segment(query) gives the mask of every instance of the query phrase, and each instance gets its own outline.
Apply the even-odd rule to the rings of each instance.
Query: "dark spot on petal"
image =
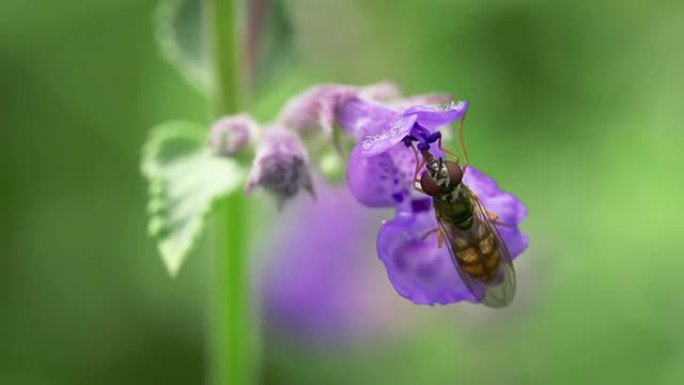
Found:
[[[416,199],[412,200],[411,205],[412,210],[415,214],[416,213],[422,212],[430,210],[430,209],[432,205],[432,200],[428,198],[424,198],[422,199]]]
[[[404,199],[404,194],[401,192],[396,192],[398,193],[394,193],[391,195],[393,200],[398,203],[401,203]]]

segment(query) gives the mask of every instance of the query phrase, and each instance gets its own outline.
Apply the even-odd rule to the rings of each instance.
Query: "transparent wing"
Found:
[[[478,302],[493,308],[506,306],[511,302],[515,294],[516,286],[515,273],[509,251],[488,215],[485,206],[471,193],[474,209],[473,222],[469,229],[463,230],[438,215],[437,220],[439,226],[446,238],[446,243],[457,271],[466,286]]]

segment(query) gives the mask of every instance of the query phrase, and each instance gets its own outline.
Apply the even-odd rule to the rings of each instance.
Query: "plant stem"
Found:
[[[251,342],[249,294],[248,265],[246,255],[245,213],[244,202],[241,194],[233,194],[218,206],[216,226],[217,231],[216,238],[217,246],[213,261],[212,307],[211,328],[209,335],[210,357],[210,385],[245,385],[251,383],[253,354]]]
[[[215,117],[235,113],[240,109],[240,93],[239,62],[238,57],[239,47],[237,19],[238,11],[238,0],[205,0],[208,4],[208,19],[210,26],[210,37],[213,59],[213,81],[214,85],[212,99]]]
[[[246,217],[245,203],[241,192],[235,192],[217,206],[216,241],[212,269],[210,332],[209,336],[209,385],[246,385],[252,382],[252,352],[251,347],[249,293],[247,250]],[[208,33],[213,59],[213,87],[212,104],[215,118],[238,112],[240,108],[239,47],[238,32],[238,0],[206,0],[207,18],[210,27]]]

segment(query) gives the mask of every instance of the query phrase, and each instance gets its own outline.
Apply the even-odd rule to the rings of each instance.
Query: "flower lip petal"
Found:
[[[361,140],[367,136],[378,135],[384,131],[387,124],[398,116],[397,112],[376,101],[361,97],[354,97],[342,103],[337,112],[337,119],[340,126],[357,141]]]
[[[397,207],[408,202],[408,198],[412,190],[411,186],[413,175],[416,165],[416,160],[412,151],[402,145],[396,146],[385,152],[371,157],[364,156],[362,149],[358,144],[350,154],[347,172],[347,183],[352,193],[359,202],[369,207]]]
[[[463,183],[476,193],[487,209],[497,214],[501,222],[513,225],[521,223],[527,217],[527,209],[523,203],[516,197],[512,194],[500,189],[494,179],[486,175],[479,170],[472,166],[468,166],[463,178]]]
[[[389,278],[398,294],[416,304],[423,305],[446,304],[465,300],[470,301],[476,301],[463,283],[454,267],[447,249],[437,247],[436,236],[430,237],[424,235],[436,226],[434,211],[430,210],[416,214],[404,212],[399,214],[393,219],[385,222],[378,235],[377,242],[378,255],[386,267]]]
[[[405,116],[398,115],[390,122],[384,126],[382,131],[374,135],[368,135],[361,139],[360,144],[362,151],[361,153],[365,156],[373,156],[387,151],[394,146],[400,143],[404,137],[408,134],[416,121],[417,117],[416,113],[411,115]]]
[[[409,205],[397,206],[397,213],[394,218],[384,223],[378,235],[377,242],[378,255],[386,267],[391,282],[398,294],[417,304],[445,304],[462,301],[477,302],[462,282],[452,262],[447,248],[438,248],[435,236],[426,235],[437,226],[434,209],[430,199],[412,197]],[[506,225],[497,225],[498,232],[513,258],[519,255],[527,248],[529,242],[526,236],[517,226],[526,212],[521,202],[510,193],[500,190],[494,180],[473,167],[469,166],[464,182],[480,199],[486,208],[495,212]]]
[[[462,101],[458,102],[452,102],[445,108],[441,108],[433,106],[417,106],[411,107],[404,111],[403,116],[410,116],[415,115],[417,123],[429,130],[433,130],[439,127],[450,124],[464,117],[467,111],[469,105],[469,101]]]
[[[522,253],[527,247],[529,242],[527,236],[519,230],[518,225],[527,216],[527,210],[523,203],[516,197],[512,194],[500,189],[494,179],[486,175],[472,166],[468,166],[467,170],[463,178],[463,183],[471,189],[479,198],[486,209],[498,215],[498,221],[506,225],[496,225],[502,239],[508,248],[512,257],[515,257]]]
[[[429,131],[433,131],[442,126],[447,125],[464,117],[468,107],[468,101],[449,104],[445,109],[429,105],[423,106],[414,106],[407,109],[402,113],[398,114],[379,103],[357,97],[350,100],[341,107],[339,116],[340,124],[354,137],[360,142],[363,156],[373,156],[386,151],[403,140],[416,123]]]
[[[444,93],[431,93],[400,98],[390,101],[390,107],[403,111],[413,106],[436,105],[447,105],[453,101],[453,99],[450,94]]]

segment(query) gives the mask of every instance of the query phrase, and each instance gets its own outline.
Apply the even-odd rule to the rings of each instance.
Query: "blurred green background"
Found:
[[[579,383],[684,384],[683,236],[684,144],[682,105],[684,101],[684,3],[677,1],[638,2],[606,1],[372,1],[292,0],[283,2],[294,31],[295,62],[266,83],[254,98],[263,115],[272,115],[287,95],[319,80],[361,84],[387,79],[397,81],[407,93],[446,91],[471,101],[466,134],[471,161],[525,201],[531,213],[524,225],[532,246],[518,261],[519,293],[512,307],[495,313],[465,304],[447,307],[415,307],[396,298],[415,326],[380,343],[314,347],[291,339],[265,339],[264,380],[270,384],[435,384],[574,384]],[[138,169],[140,149],[150,127],[171,118],[209,122],[206,102],[160,55],[154,39],[153,15],[157,0],[32,2],[4,0],[0,6],[1,168],[2,254],[0,258],[0,384],[199,384],[204,376],[204,310],[207,255],[195,252],[176,280],[168,278],[151,240],[146,237],[146,187]]]

